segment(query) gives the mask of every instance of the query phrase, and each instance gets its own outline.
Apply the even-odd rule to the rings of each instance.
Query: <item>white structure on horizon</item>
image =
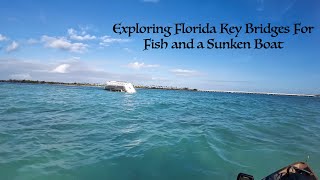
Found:
[[[106,84],[105,88],[103,89],[111,91],[120,92],[135,93],[136,91],[132,84],[131,83],[116,81],[108,81]]]

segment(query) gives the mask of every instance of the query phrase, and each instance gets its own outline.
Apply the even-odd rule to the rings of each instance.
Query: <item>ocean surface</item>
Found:
[[[70,180],[119,179],[146,180],[153,179],[157,180],[176,179],[190,180],[215,179],[235,179],[239,172],[249,173],[259,179],[290,163],[307,160],[315,172],[320,176],[320,98],[238,94],[156,90],[138,89],[136,94],[109,92],[97,87],[84,87],[53,85],[40,85],[0,83],[0,180],[41,180],[45,179]]]

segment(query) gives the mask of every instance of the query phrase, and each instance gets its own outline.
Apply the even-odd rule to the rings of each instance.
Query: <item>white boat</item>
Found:
[[[116,81],[108,81],[106,84],[105,88],[103,89],[111,91],[120,92],[135,93],[136,91],[132,84],[131,83]]]

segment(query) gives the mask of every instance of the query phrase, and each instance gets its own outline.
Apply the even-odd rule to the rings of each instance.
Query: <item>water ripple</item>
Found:
[[[238,172],[247,172],[259,177],[294,161],[304,161],[310,155],[309,162],[316,172],[320,172],[320,153],[318,149],[320,145],[320,108],[320,100],[315,98],[213,93],[206,93],[183,91],[167,91],[139,89],[137,94],[112,93],[105,91],[100,88],[88,87],[72,87],[48,85],[7,84],[3,83],[0,88],[0,179],[186,179],[235,179]]]

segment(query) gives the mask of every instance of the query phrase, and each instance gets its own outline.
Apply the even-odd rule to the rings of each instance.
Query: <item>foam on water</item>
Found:
[[[260,178],[294,161],[304,161],[310,156],[309,163],[318,174],[320,170],[320,150],[320,98],[233,94],[179,91],[148,90],[138,89],[136,94],[130,94],[109,92],[97,87],[72,87],[52,85],[38,85],[1,83],[0,88],[0,179],[187,179],[235,179],[238,172],[244,172],[252,174]]]

